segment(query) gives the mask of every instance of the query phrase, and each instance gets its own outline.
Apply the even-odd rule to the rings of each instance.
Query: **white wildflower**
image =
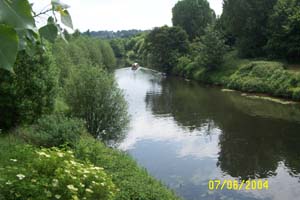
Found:
[[[11,185],[13,183],[11,181],[7,181],[6,184],[7,185]]]
[[[37,152],[38,155],[47,157],[48,158],[51,156],[47,154],[44,152]]]
[[[25,178],[25,175],[21,174],[17,174],[16,176],[20,179],[18,180],[21,180]]]
[[[88,188],[84,191],[91,193],[92,193],[94,192],[90,189]]]
[[[63,156],[64,158],[64,153],[58,152],[57,155],[62,158]]]
[[[57,179],[53,179],[52,181],[52,185],[53,187],[57,187],[58,185],[58,180]]]
[[[73,186],[75,185],[67,185],[67,188],[72,191],[77,191],[79,190],[75,187]]]

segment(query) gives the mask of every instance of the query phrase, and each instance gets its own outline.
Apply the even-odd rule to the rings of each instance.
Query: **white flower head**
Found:
[[[84,190],[89,193],[93,193],[94,192],[90,189],[88,188]]]
[[[72,191],[78,191],[78,188],[74,187],[74,185],[67,185],[67,188]]]
[[[38,155],[47,157],[48,158],[51,156],[47,154],[44,152],[37,152]]]
[[[16,175],[19,179],[20,180],[24,179],[26,176],[22,174],[18,174]]]

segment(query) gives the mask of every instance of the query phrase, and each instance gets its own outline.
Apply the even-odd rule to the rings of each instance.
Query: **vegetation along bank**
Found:
[[[61,28],[61,23],[51,16],[48,19],[48,23],[37,32],[32,30],[36,28],[34,16],[38,16],[44,13],[33,13],[31,6],[27,0],[21,1],[14,0],[10,1],[0,1],[0,13],[5,13],[0,18],[0,53],[5,56],[0,58],[0,194],[0,200],[26,200],[30,199],[39,200],[51,199],[76,200],[131,200],[179,199],[174,193],[161,183],[149,175],[146,170],[138,166],[136,162],[126,153],[110,147],[122,139],[129,120],[127,105],[122,92],[117,86],[113,72],[116,65],[116,57],[108,41],[83,36],[78,30],[71,34]],[[66,6],[59,1],[51,1],[50,12],[60,16],[64,25],[72,28],[72,22]]]
[[[164,26],[155,28],[151,31],[146,31],[130,38],[124,39],[114,39],[110,42],[115,53],[119,58],[123,58],[128,63],[136,61],[145,66],[157,69],[168,74],[196,80],[203,83],[219,85],[232,89],[253,93],[265,93],[273,96],[296,100],[300,100],[300,21],[299,14],[300,6],[298,0],[275,0],[267,1],[255,0],[251,1],[241,0],[224,0],[222,16],[216,16],[206,0],[182,0],[177,3],[172,10],[173,14],[173,27]]]
[[[116,61],[112,50],[108,42],[77,35],[68,35],[68,46],[62,39],[58,39],[54,44],[48,44],[47,51],[32,57],[26,56],[26,52],[19,52],[14,68],[15,75],[5,70],[1,70],[0,90],[6,94],[0,97],[0,105],[1,113],[0,124],[2,130],[0,140],[0,199],[121,199],[154,199],[178,199],[174,193],[157,180],[153,178],[143,169],[127,154],[106,145],[112,142],[117,142],[123,138],[128,121],[127,106],[122,93],[117,87],[112,72]]]

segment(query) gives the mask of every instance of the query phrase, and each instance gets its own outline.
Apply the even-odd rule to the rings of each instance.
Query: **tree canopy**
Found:
[[[273,58],[281,58],[286,59],[290,61],[300,61],[300,0],[278,0],[271,15],[269,19],[268,30],[268,39],[267,48],[269,52]]]
[[[172,21],[174,26],[179,26],[183,28],[188,34],[191,40],[195,38],[204,34],[204,31],[207,25],[212,23],[216,17],[214,11],[211,9],[207,0],[181,0],[174,6],[172,10],[173,16]]]
[[[184,54],[188,53],[189,46],[188,37],[185,31],[180,27],[172,27],[164,26],[159,28],[154,28],[154,30],[147,35],[145,42],[145,46],[146,50],[151,58],[150,65],[154,67],[159,68],[168,73],[170,73],[172,69],[176,64],[177,58]]]
[[[221,17],[224,23],[224,27],[226,27],[227,34],[233,34],[237,39],[237,46],[241,55],[245,57],[259,57],[265,55],[263,47],[266,45],[268,32],[267,27],[269,17],[272,11],[273,7],[277,0],[224,0],[223,9],[223,13]]]

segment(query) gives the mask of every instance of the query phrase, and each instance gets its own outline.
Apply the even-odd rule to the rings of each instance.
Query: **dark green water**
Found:
[[[128,68],[116,70],[116,76],[119,86],[123,89],[129,104],[129,111],[131,115],[131,123],[125,140],[121,143],[120,148],[127,151],[144,167],[154,176],[176,191],[178,195],[189,200],[210,200],[235,199],[239,200],[270,199],[275,200],[300,199],[300,105],[284,105],[264,100],[259,100],[242,97],[238,92],[223,92],[217,88],[206,87],[190,82],[175,78],[164,78],[158,73],[144,69],[134,72]],[[269,189],[260,191],[248,191],[244,190],[238,191],[227,190],[209,191],[207,182],[211,179],[232,180],[247,179],[257,179],[257,177],[269,181]]]

